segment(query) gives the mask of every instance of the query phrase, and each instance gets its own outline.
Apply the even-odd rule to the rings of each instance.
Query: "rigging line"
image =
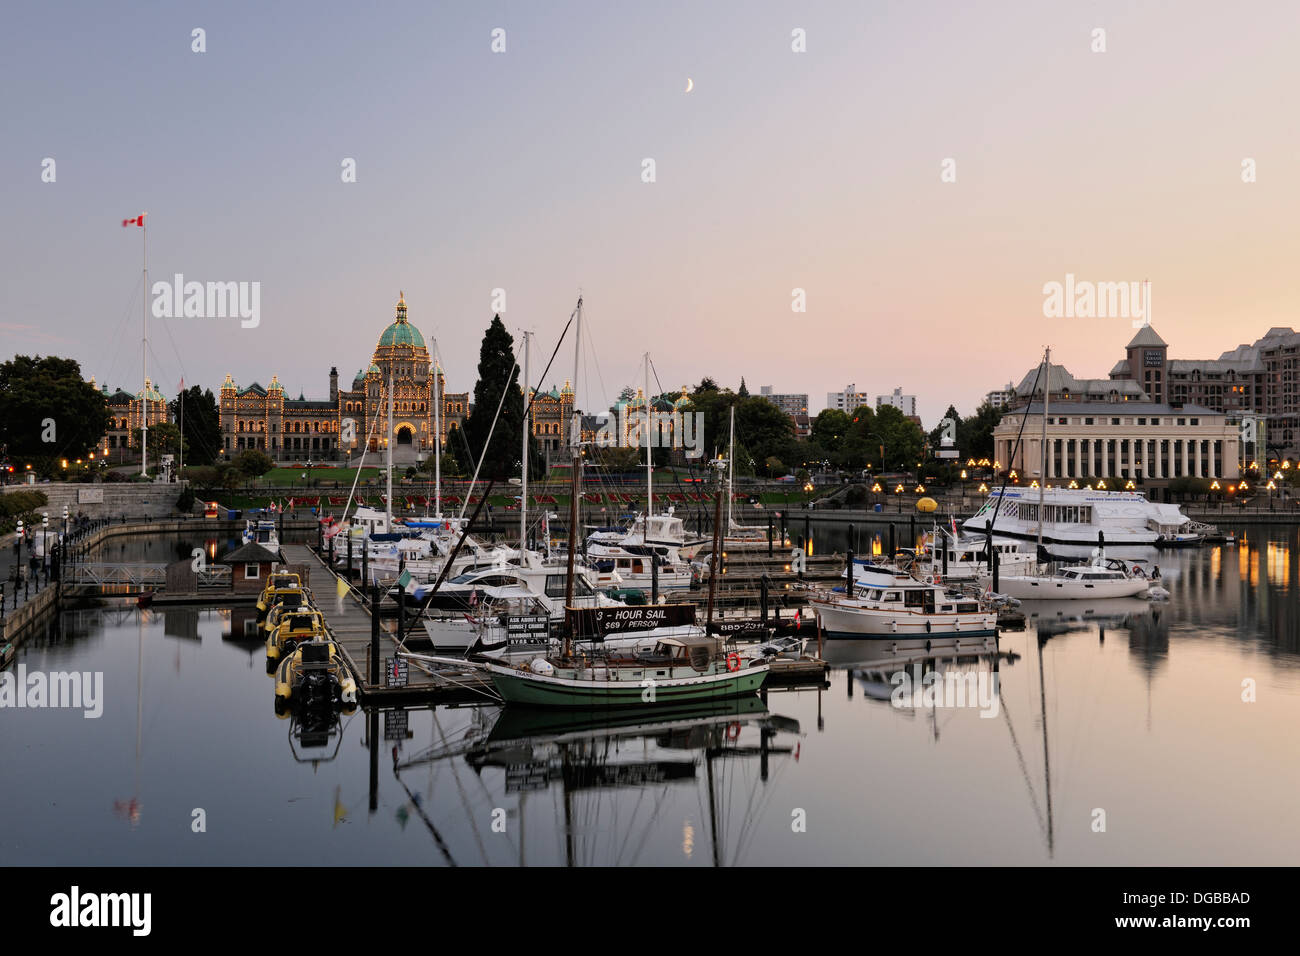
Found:
[[[142,285],[143,281],[143,275],[133,283],[127,306],[114,337],[117,346],[110,364],[108,376],[104,379],[106,385],[116,369],[117,360],[123,344],[126,340],[123,332],[129,319],[134,313],[135,290]]]
[[[1011,741],[1028,791],[1032,807],[1035,813],[1041,832],[1046,836],[1046,822],[1037,800],[1024,757],[1015,734],[1014,727],[1010,718],[1006,700],[1004,698],[1001,708],[1007,723]]]
[[[603,407],[608,408],[613,404],[608,399],[610,393],[608,387],[604,383],[594,339],[594,330],[598,324],[590,321],[586,338],[586,345],[591,354],[591,364],[595,371],[595,377],[599,382]],[[584,350],[583,361],[583,370],[586,371],[586,350]],[[588,382],[592,376],[588,376]]]
[[[1013,447],[1009,456],[1007,474],[998,493],[997,500],[993,514],[990,518],[986,531],[989,551],[991,556],[994,527],[1004,497],[1012,466],[1021,445],[1023,432],[1028,420],[1028,404],[1022,418]],[[1031,400],[1037,388],[1038,380],[1042,372],[1042,362],[1036,369],[1034,382],[1031,386],[1030,395]],[[1050,366],[1047,379],[1044,385],[1045,392],[1050,389]],[[1047,480],[1045,474],[1041,480]]]
[[[170,322],[164,320],[161,322],[167,334],[167,336],[175,354],[181,371],[182,379],[186,373],[184,365],[173,337],[170,331]]]
[[[467,795],[461,783],[457,767],[457,761],[453,760],[451,764],[454,778],[466,816],[470,819],[472,832],[484,863],[490,865],[485,846],[474,815],[471,811]],[[438,732],[445,748],[447,741],[439,720],[435,711],[433,718],[434,727]]]
[[[473,474],[458,516],[458,520],[463,519],[469,501],[472,497],[474,487],[477,482],[478,476],[491,444],[492,437],[502,409],[506,395],[510,388],[509,383],[519,366],[517,357],[513,360],[511,370],[508,374],[506,383],[502,390],[498,405]],[[471,450],[471,462],[473,458]]]

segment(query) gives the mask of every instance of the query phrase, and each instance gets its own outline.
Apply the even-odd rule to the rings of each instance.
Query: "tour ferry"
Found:
[[[1190,520],[1177,505],[1151,502],[1142,493],[1050,488],[1046,489],[1015,487],[993,492],[977,513],[962,524],[965,532],[1016,538],[1024,540],[1038,540],[1041,496],[1041,539],[1044,544],[1096,546],[1101,538],[1107,546],[1158,546],[1167,540],[1186,544],[1193,531]]]

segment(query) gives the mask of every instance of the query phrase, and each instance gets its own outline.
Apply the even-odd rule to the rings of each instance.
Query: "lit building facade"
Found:
[[[409,320],[403,294],[397,305],[395,321],[382,332],[368,368],[355,374],[349,389],[340,389],[337,367],[330,370],[328,400],[287,399],[276,375],[265,388],[256,382],[241,389],[228,374],[220,390],[219,402],[223,450],[229,458],[248,448],[260,449],[276,460],[355,460],[362,454],[384,453],[392,442],[394,461],[405,465],[424,458],[434,447],[435,441],[444,446],[451,423],[462,428],[469,406],[468,393],[446,393],[442,370],[434,368],[422,334]],[[441,435],[435,435],[433,396],[435,374],[442,400]],[[390,384],[393,404],[391,433],[388,426]]]

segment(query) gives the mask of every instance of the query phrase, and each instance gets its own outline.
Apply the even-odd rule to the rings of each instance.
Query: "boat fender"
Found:
[[[932,632],[932,622],[926,620],[925,625],[927,634]]]
[[[896,620],[891,620],[891,633],[897,633],[897,624]]]
[[[731,722],[727,728],[727,740],[738,740],[741,730],[741,726],[739,722]]]
[[[728,652],[726,659],[726,664],[729,672],[734,672],[740,670],[740,658],[736,652]]]
[[[927,575],[924,579],[924,583],[929,584],[935,584],[935,577],[932,575]]]

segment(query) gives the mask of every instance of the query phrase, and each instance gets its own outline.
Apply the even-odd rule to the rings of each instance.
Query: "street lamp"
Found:
[[[47,568],[46,572],[47,576],[46,580],[48,581],[48,558],[47,538],[49,518],[47,512],[42,515],[42,565]]]
[[[66,504],[63,508],[63,534],[66,539],[67,533],[67,526],[69,515],[69,509]]]

